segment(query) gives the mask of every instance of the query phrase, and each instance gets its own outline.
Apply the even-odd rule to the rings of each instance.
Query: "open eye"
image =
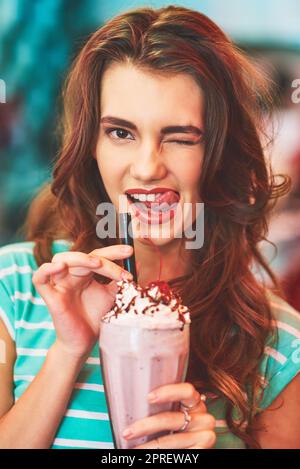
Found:
[[[113,139],[120,140],[133,140],[133,138],[125,138],[129,135],[132,137],[132,134],[128,131],[122,128],[107,128],[105,131],[106,134],[110,136],[112,136]]]

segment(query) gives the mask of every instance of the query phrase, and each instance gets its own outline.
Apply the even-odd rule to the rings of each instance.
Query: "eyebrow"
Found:
[[[194,134],[199,136],[203,134],[203,130],[197,127],[192,125],[183,126],[175,125],[171,126],[163,127],[160,132],[162,136],[163,135],[177,133]],[[137,126],[133,123],[124,119],[119,118],[111,116],[106,116],[100,119],[100,123],[106,123],[110,124],[123,126],[135,131],[137,131]]]

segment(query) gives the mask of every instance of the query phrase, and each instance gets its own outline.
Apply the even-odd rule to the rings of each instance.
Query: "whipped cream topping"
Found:
[[[114,305],[110,311],[101,320],[105,322],[112,322],[120,324],[156,329],[167,328],[179,328],[183,329],[184,323],[190,323],[190,313],[188,308],[182,304],[180,296],[170,289],[169,285],[165,282],[153,282],[143,289],[133,281],[126,280],[122,280],[117,283],[118,288]]]

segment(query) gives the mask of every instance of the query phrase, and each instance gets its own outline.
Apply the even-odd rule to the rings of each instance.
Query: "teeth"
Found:
[[[133,193],[135,194],[131,194],[131,195],[133,198],[142,202],[148,201],[149,202],[153,202],[163,193],[151,194],[141,194]]]

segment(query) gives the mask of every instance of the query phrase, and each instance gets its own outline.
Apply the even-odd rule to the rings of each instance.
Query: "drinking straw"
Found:
[[[132,231],[131,214],[126,212],[127,213],[119,213],[119,236],[121,244],[132,246],[134,248],[134,244]],[[133,249],[133,254],[129,257],[123,260],[124,268],[133,275],[133,280],[137,283],[137,276],[135,258],[134,250]]]
[[[161,275],[162,269],[162,256],[159,247],[152,241],[150,237],[143,236],[143,238],[147,240],[157,251],[159,259],[159,269],[158,278],[156,282],[160,282]],[[152,283],[156,283],[154,282],[149,282]]]

